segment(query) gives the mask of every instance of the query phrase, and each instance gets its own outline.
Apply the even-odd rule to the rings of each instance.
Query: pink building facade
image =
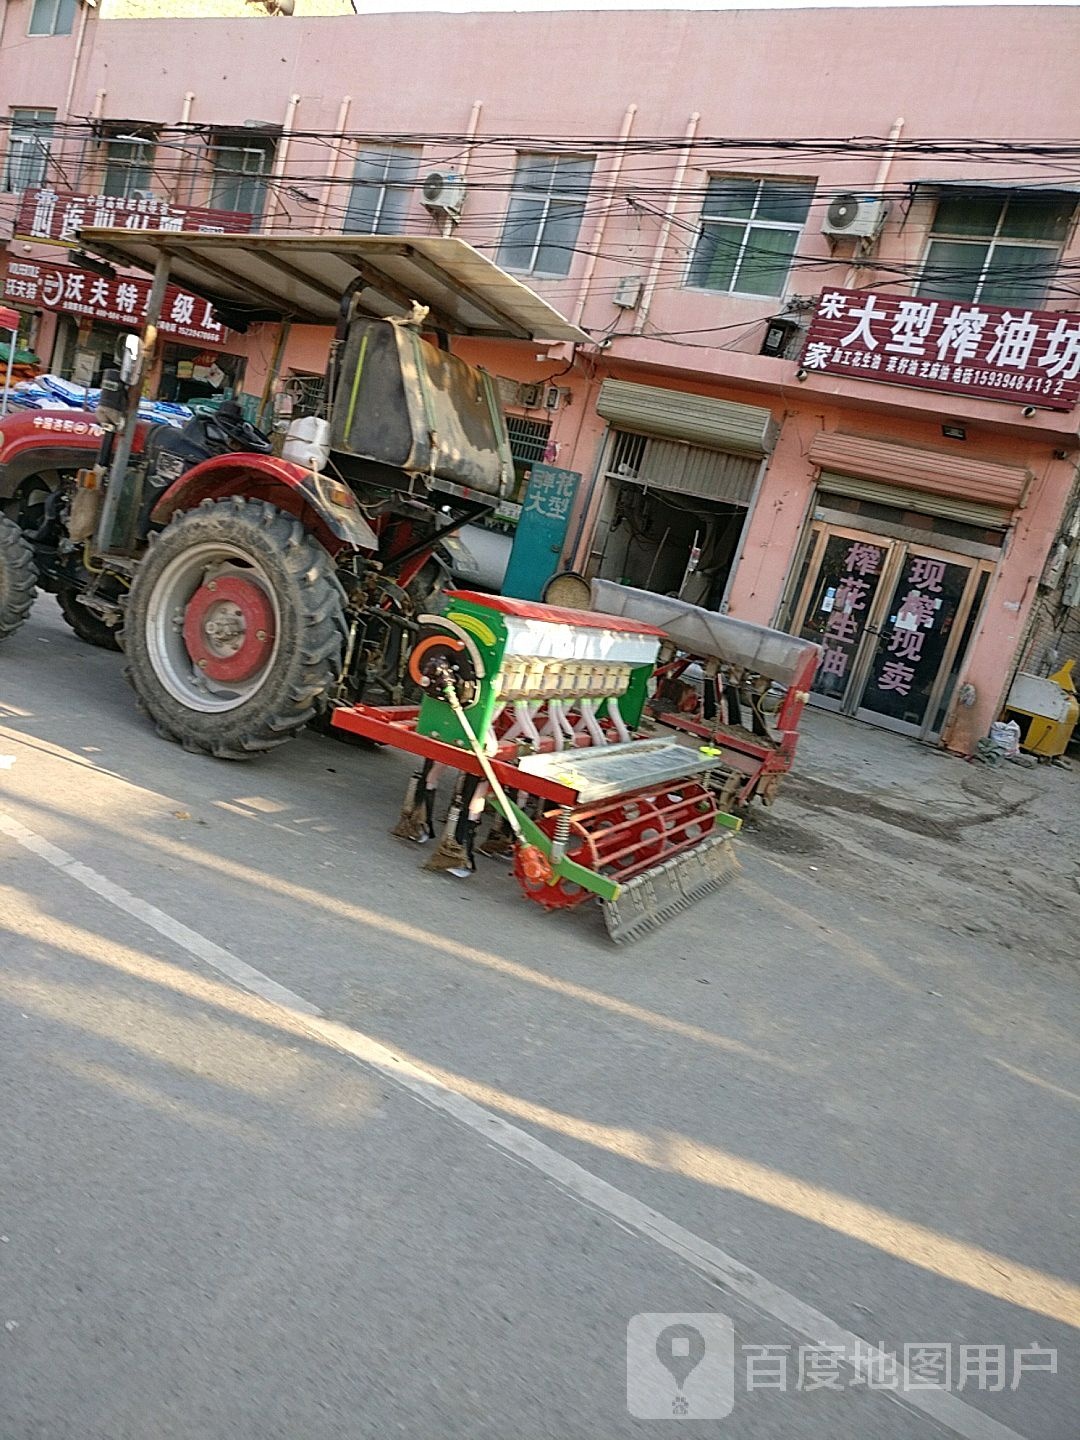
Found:
[[[176,20],[126,19],[53,0],[10,0],[0,46],[5,107],[6,302],[22,307],[36,351],[62,372],[106,352],[111,327],[78,307],[42,305],[33,267],[72,263],[71,249],[28,233],[21,191],[110,198],[114,212],[148,225],[164,204],[254,215],[262,229],[458,234],[524,280],[595,337],[592,346],[463,345],[500,378],[523,475],[541,459],[581,476],[560,563],[812,635],[826,646],[817,703],[966,751],[996,716],[1016,666],[1062,640],[1048,634],[1075,556],[1080,300],[1079,171],[1070,155],[1080,14],[1057,8],[264,17]],[[243,335],[174,332],[165,353],[162,389],[181,398],[211,373],[261,401],[277,332],[255,324]],[[282,356],[295,395],[318,384],[330,334],[296,326]],[[424,206],[423,181],[441,175],[444,210]]]

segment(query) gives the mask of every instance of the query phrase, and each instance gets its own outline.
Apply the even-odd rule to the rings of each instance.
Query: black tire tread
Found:
[[[121,651],[119,626],[110,626],[96,614],[80,603],[75,590],[58,590],[56,597],[63,618],[78,638],[87,644],[111,651]]]
[[[339,674],[346,640],[345,595],[329,554],[296,518],[263,501],[234,496],[221,500],[205,500],[194,510],[176,514],[164,530],[151,538],[151,550],[137,570],[127,607],[123,645],[129,659],[124,673],[136,691],[141,709],[154,721],[158,733],[190,750],[223,759],[247,759],[280,746],[297,733],[316,715],[316,699],[328,690]],[[261,538],[263,545],[275,554],[296,597],[299,643],[292,654],[291,671],[278,687],[275,704],[258,704],[262,690],[238,708],[213,718],[222,721],[218,735],[208,734],[207,716],[200,716],[202,728],[186,721],[187,713],[170,697],[160,698],[140,680],[139,651],[145,649],[137,628],[151,593],[157,552],[176,549],[172,538],[185,529],[198,530],[200,541],[211,537],[213,529],[221,530],[220,538],[237,544],[238,531]]]
[[[5,639],[15,632],[28,617],[36,594],[37,572],[32,548],[15,522],[0,514],[0,640]]]

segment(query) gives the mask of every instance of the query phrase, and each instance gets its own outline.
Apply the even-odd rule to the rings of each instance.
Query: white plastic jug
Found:
[[[293,421],[289,424],[282,450],[282,458],[309,468],[322,470],[327,462],[330,450],[330,426],[327,420],[314,416],[306,416]]]

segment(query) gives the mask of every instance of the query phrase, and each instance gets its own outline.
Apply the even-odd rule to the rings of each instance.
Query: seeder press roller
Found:
[[[671,736],[638,737],[662,647],[671,645],[666,631],[633,615],[571,610],[520,599],[450,591],[446,614],[423,616],[409,658],[409,675],[424,697],[418,706],[351,705],[334,711],[335,726],[412,753],[423,762],[410,781],[395,834],[419,842],[439,840],[427,867],[465,877],[475,868],[475,853],[512,856],[514,872],[525,896],[549,910],[574,907],[593,896],[600,901],[608,931],[616,942],[635,937],[728,880],[738,867],[730,837],[742,822],[723,811],[717,797],[717,749]],[[436,836],[435,797],[446,774],[454,775],[453,796],[440,836]],[[485,809],[495,812],[487,838],[477,835]]]

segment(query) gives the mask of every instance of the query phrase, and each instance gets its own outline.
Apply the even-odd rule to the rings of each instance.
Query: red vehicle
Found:
[[[455,591],[443,616],[431,614],[432,556],[442,539],[507,496],[514,481],[508,437],[492,377],[449,351],[453,333],[583,341],[589,338],[463,242],[447,238],[245,236],[88,230],[80,240],[108,262],[154,269],[145,340],[126,336],[117,371],[105,374],[96,418],[37,414],[0,423],[0,640],[27,617],[37,584],[55,591],[77,632],[98,644],[122,643],[128,678],[159,732],[191,749],[236,760],[275,748],[317,717],[418,756],[396,834],[433,841],[439,776],[453,777],[444,830],[428,865],[463,877],[472,871],[477,828],[486,809],[497,817],[487,853],[512,853],[525,896],[548,909],[599,899],[613,940],[632,938],[723,883],[737,869],[725,804],[770,794],[793,754],[795,725],[817,654],[805,641],[600,581],[584,611]],[[139,424],[138,398],[170,269],[180,285],[213,301],[226,325],[284,316],[319,324],[336,318],[322,412],[291,426],[282,454],[231,405],[178,429]],[[699,721],[677,702],[664,738],[640,731],[650,690],[660,710],[697,655],[702,657],[724,720],[705,704]],[[787,687],[778,742],[741,729],[734,706],[738,686],[760,697],[772,678]]]
[[[147,232],[86,231],[82,242],[107,260],[154,270],[163,294],[166,275],[212,299],[224,321],[244,329],[252,318],[336,324],[326,380],[326,402],[299,460],[273,455],[270,440],[227,406],[178,430],[137,420],[138,397],[150,358],[134,335],[127,338],[120,368],[104,385],[97,414],[38,412],[7,417],[0,429],[0,639],[27,615],[36,585],[55,592],[71,625],[91,643],[124,646],[128,677],[159,730],[187,746],[221,756],[242,757],[278,746],[331,703],[373,696],[398,703],[405,693],[408,640],[437,574],[430,558],[439,540],[499,503],[514,484],[508,437],[492,378],[450,352],[451,335],[478,334],[535,339],[588,339],[532,292],[458,240],[380,237],[172,236]]]
[[[51,516],[72,488],[78,471],[95,463],[105,432],[94,413],[62,408],[53,410],[17,411],[0,420],[0,513],[15,523],[35,549],[34,567],[37,587],[55,592],[65,620],[85,642],[116,649],[115,622],[81,601],[79,597],[93,593],[94,578],[83,564],[81,551],[74,548],[61,556],[42,542],[54,527]],[[138,455],[149,426],[138,425],[132,449]],[[14,622],[9,614],[6,629],[0,604],[0,637],[11,631]],[[6,543],[9,552],[17,546],[9,528]],[[100,585],[103,594],[116,598],[111,586]],[[110,604],[107,615],[118,614]],[[22,605],[29,609],[24,592]]]

